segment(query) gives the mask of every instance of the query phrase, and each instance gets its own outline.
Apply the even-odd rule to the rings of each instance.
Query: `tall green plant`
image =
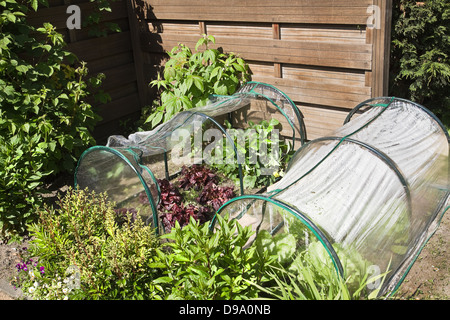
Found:
[[[26,17],[29,10],[38,10],[38,1],[34,0],[22,1],[8,0],[0,2],[0,183],[0,234],[25,232],[26,224],[33,220],[36,208],[43,201],[39,195],[47,177],[62,172],[70,172],[74,167],[77,159],[85,148],[95,142],[91,134],[91,130],[99,119],[88,100],[92,90],[100,85],[102,76],[87,78],[87,66],[76,61],[76,57],[65,49],[66,45],[61,34],[49,22],[36,29],[28,23]],[[103,101],[108,97],[99,92],[99,98]]]
[[[446,0],[431,0],[420,2],[405,0],[396,0],[394,3],[392,33],[391,60],[391,90],[390,94],[403,97],[425,105],[449,123],[450,119],[450,9],[450,3]]]
[[[152,128],[162,122],[166,122],[179,112],[207,104],[210,94],[228,95],[233,94],[242,82],[248,81],[250,78],[249,68],[245,61],[233,53],[222,53],[217,49],[209,48],[210,43],[215,43],[215,37],[205,35],[197,42],[194,52],[184,44],[180,44],[174,47],[168,54],[170,58],[165,65],[163,77],[159,74],[157,79],[149,83],[160,90],[160,102],[156,101],[155,108],[151,115],[147,118],[146,123],[151,123]],[[203,51],[198,50],[201,47],[205,47]]]

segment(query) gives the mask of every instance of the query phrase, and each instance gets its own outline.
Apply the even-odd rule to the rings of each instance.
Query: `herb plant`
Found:
[[[254,246],[247,249],[243,248],[253,234],[250,227],[244,228],[235,220],[224,217],[216,216],[216,229],[212,233],[209,224],[201,224],[193,219],[184,229],[177,223],[170,233],[161,237],[170,241],[166,243],[168,251],[158,251],[158,257],[164,274],[154,282],[162,287],[164,294],[163,299],[193,299],[197,300],[212,299],[246,299],[258,297],[258,290],[249,281],[262,284],[265,280],[264,273],[266,262],[258,255]]]

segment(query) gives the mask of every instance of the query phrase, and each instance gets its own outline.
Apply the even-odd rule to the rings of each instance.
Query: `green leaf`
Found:
[[[190,259],[182,255],[175,255],[174,260],[180,262],[190,262]]]
[[[6,16],[7,20],[8,20],[14,23],[16,22],[16,16],[12,13],[7,13]]]
[[[157,284],[164,283],[169,283],[173,282],[173,279],[167,276],[163,277],[160,277],[154,280],[153,283]]]
[[[203,92],[204,90],[204,86],[202,78],[198,76],[193,76],[192,79],[193,77],[194,84],[199,90]]]
[[[233,63],[232,66],[233,64],[234,69],[238,71],[243,72],[245,71],[244,67],[237,63]]]
[[[218,95],[227,95],[228,92],[227,87],[224,83],[221,83],[217,82],[214,87],[214,93]]]
[[[37,11],[38,7],[38,0],[32,0],[31,3],[31,7],[35,10],[33,11]]]
[[[24,132],[29,133],[30,129],[30,125],[29,123],[25,123],[24,125],[23,123],[22,129]]]
[[[198,40],[196,45],[195,46],[195,51],[198,51],[198,48],[201,46],[206,44],[207,42],[207,40],[203,37]]]
[[[154,127],[160,123],[163,117],[163,113],[162,112],[158,112],[152,120],[151,122],[152,126],[153,127]]]

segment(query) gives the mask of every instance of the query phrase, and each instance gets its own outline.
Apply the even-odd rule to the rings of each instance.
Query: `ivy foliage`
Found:
[[[87,78],[88,71],[85,63],[77,61],[76,57],[65,49],[66,45],[62,36],[49,22],[39,27],[31,26],[27,21],[27,14],[32,10],[38,10],[38,6],[47,4],[42,0],[1,0],[0,6],[0,234],[25,232],[25,225],[33,220],[35,208],[42,202],[40,194],[47,179],[61,172],[72,172],[77,159],[86,147],[95,143],[90,131],[99,119],[88,99],[95,88],[100,85],[103,75]],[[107,96],[98,90],[98,98],[102,101],[107,100]]]
[[[430,0],[422,2],[407,0],[394,0],[391,58],[391,94],[409,99],[424,105],[429,108],[445,122],[450,125],[450,2],[446,0]]]

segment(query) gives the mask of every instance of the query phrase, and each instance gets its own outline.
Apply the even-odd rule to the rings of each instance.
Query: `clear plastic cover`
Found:
[[[284,135],[293,141],[300,139],[301,145],[291,159],[286,173],[283,178],[269,187],[264,194],[252,195],[244,194],[242,170],[239,170],[240,196],[228,201],[216,212],[221,215],[229,214],[243,225],[251,226],[256,233],[252,241],[268,245],[273,240],[288,241],[291,245],[289,251],[326,253],[324,262],[344,277],[361,280],[369,271],[374,275],[386,273],[379,286],[373,284],[368,291],[378,289],[380,295],[392,293],[402,281],[421,249],[435,229],[444,212],[449,196],[449,136],[438,119],[424,107],[403,99],[385,97],[368,100],[355,107],[349,114],[343,126],[330,135],[303,144],[306,134],[301,113],[287,96],[272,86],[254,82],[244,85],[234,96],[211,96],[210,104],[177,114],[174,118],[151,131],[134,133],[127,138],[120,136],[110,136],[107,146],[98,146],[87,150],[80,159],[76,174],[76,186],[102,192],[106,191],[119,208],[138,208],[150,223],[160,227],[157,207],[161,197],[157,179],[174,179],[183,167],[207,162],[217,155],[223,156],[225,152],[211,142],[224,139],[230,143],[226,151],[227,157],[241,166],[242,162],[240,150],[244,147],[230,133],[224,123],[229,120],[233,128],[245,127],[245,121],[233,121],[232,117],[252,106],[274,109],[285,122]]]
[[[286,174],[281,180],[269,187],[264,197],[267,202],[290,205],[294,216],[307,218],[321,233],[317,236],[325,242],[358,254],[375,273],[388,273],[381,286],[380,294],[392,293],[399,285],[445,211],[445,205],[449,197],[449,137],[439,120],[424,107],[406,100],[388,97],[369,100],[357,106],[350,114],[345,124],[331,135],[308,142],[298,150],[291,160]],[[232,206],[224,205],[220,214],[226,214],[232,208],[239,206],[240,199],[232,199]],[[341,251],[337,251],[335,264],[342,260]],[[259,225],[259,220],[254,218],[253,224]],[[349,276],[345,267],[343,276]],[[242,203],[250,201],[245,198]]]

